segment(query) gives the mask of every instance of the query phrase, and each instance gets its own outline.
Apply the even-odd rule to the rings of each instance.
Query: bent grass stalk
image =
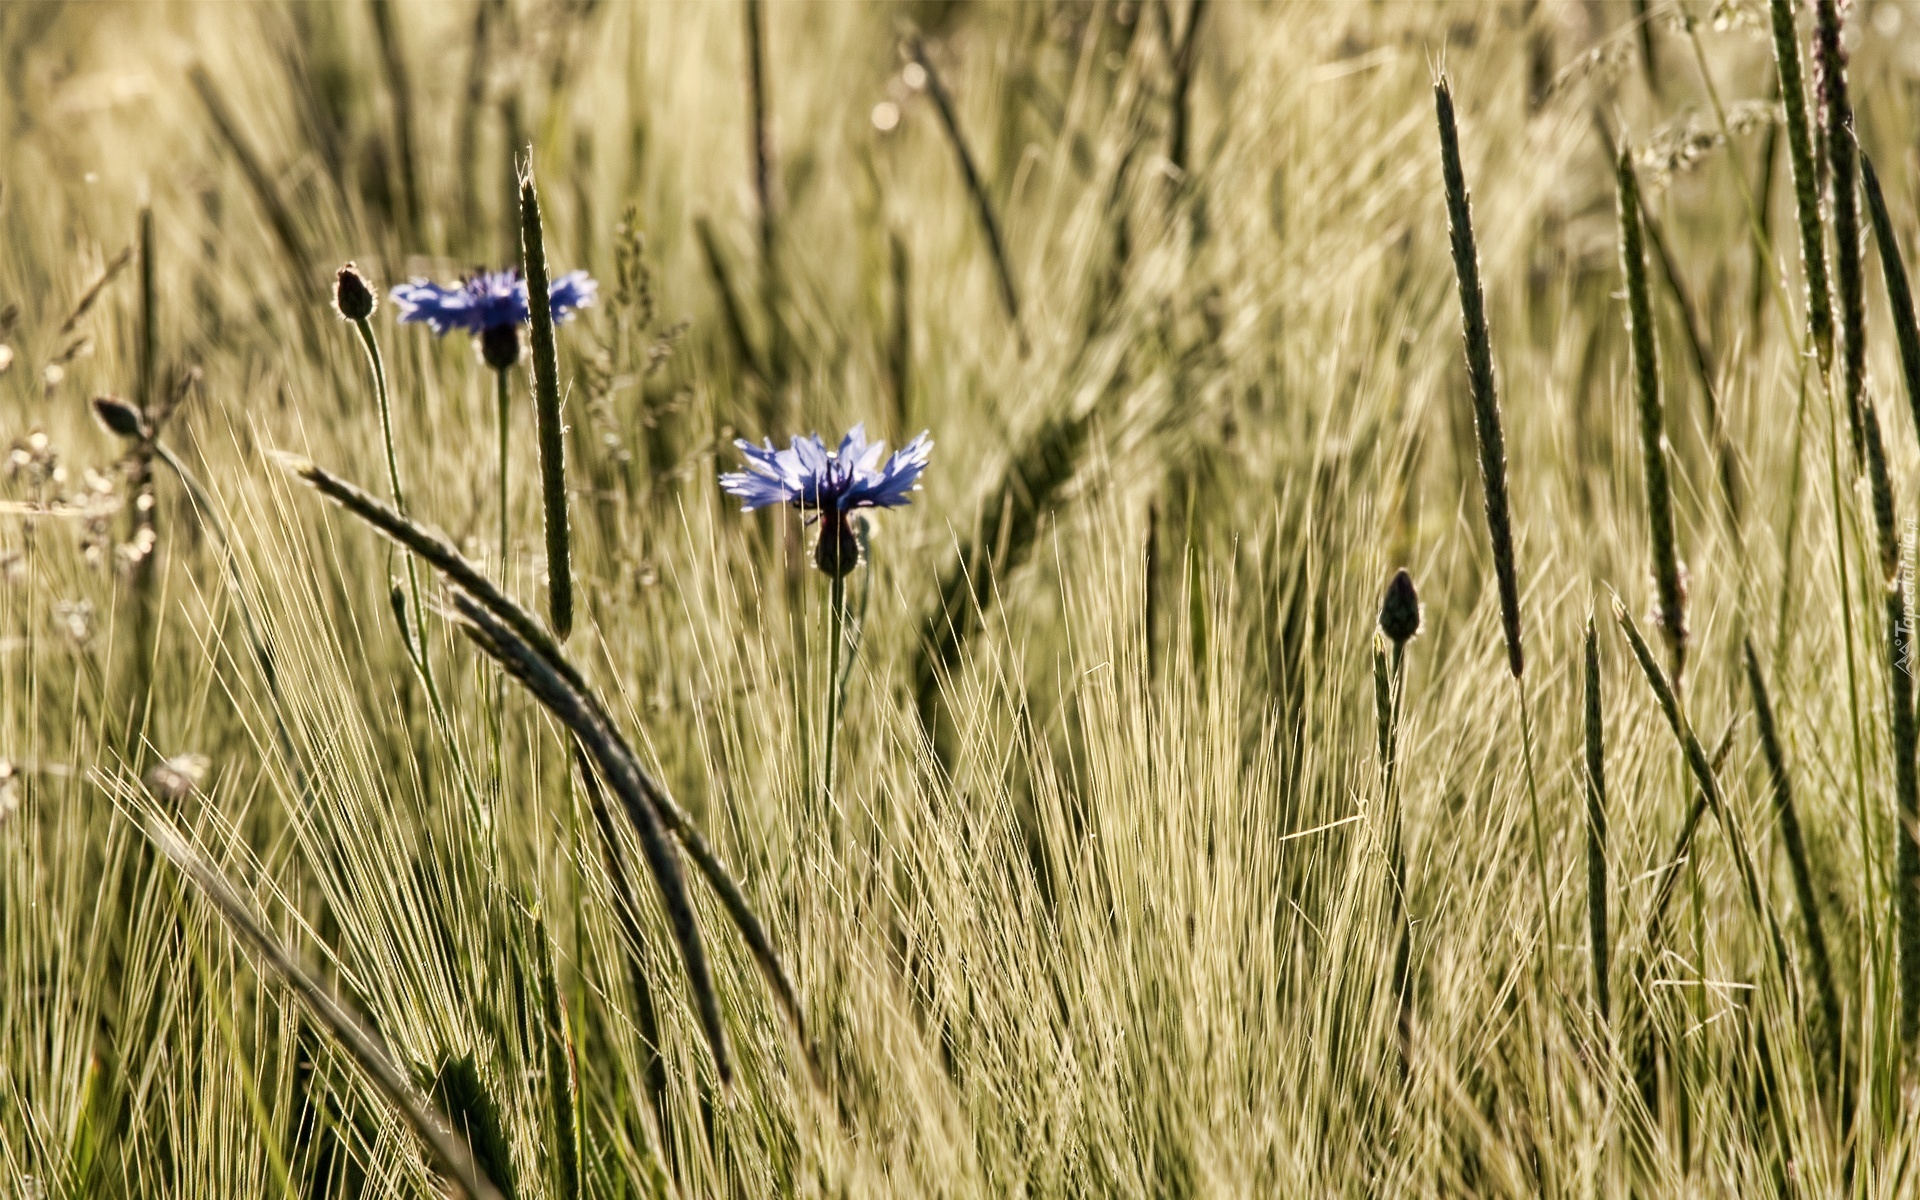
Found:
[[[1811,868],[1801,831],[1784,754],[1760,663],[1749,639],[1743,646],[1747,677],[1755,712],[1757,731],[1768,767],[1770,790],[1792,874],[1816,986],[1827,1024],[1826,1041],[1830,1085],[1838,1085],[1844,1030],[1842,1012],[1829,952],[1820,916]]]
[[[611,741],[602,751],[617,752],[622,761],[619,776],[607,775],[608,786],[629,785],[622,798],[636,827],[648,817],[643,808],[680,841],[722,902],[805,1050],[816,1079],[820,1077],[798,998],[766,932],[737,881],[700,832],[690,815],[644,770],[615,728],[602,704],[541,622],[495,586],[444,537],[425,528],[363,491],[299,456],[275,453],[277,464],[394,542],[416,553],[457,589],[454,599],[463,616],[473,607],[494,619],[488,623],[467,622],[487,639],[482,649],[496,648],[509,659],[537,683],[572,714],[584,711],[596,719],[582,723],[596,739]],[[676,873],[665,881],[655,880],[664,889],[679,877]],[[593,760],[606,772],[608,768],[596,753]]]
[[[317,978],[307,971],[254,913],[236,886],[158,812],[146,811],[139,821],[149,840],[181,871],[213,906],[236,939],[249,947],[341,1046],[425,1145],[433,1161],[474,1200],[505,1200],[500,1191],[480,1168],[470,1147],[417,1093],[386,1051]]]
[[[1814,41],[1817,85],[1825,124],[1825,140],[1831,183],[1831,209],[1835,239],[1835,276],[1839,305],[1839,327],[1843,393],[1847,406],[1856,471],[1864,467],[1865,340],[1861,237],[1853,120],[1846,79],[1846,53],[1842,43],[1841,18],[1835,0],[1816,0]]]
[[[1613,614],[1625,635],[1668,724],[1680,745],[1696,783],[1734,852],[1736,866],[1755,917],[1767,931],[1776,969],[1783,986],[1791,992],[1792,977],[1782,935],[1764,892],[1743,831],[1724,799],[1717,780],[1716,767],[1693,731],[1678,696],[1618,595],[1613,597]]]
[[[999,218],[965,137],[952,98],[919,37],[915,35],[908,40],[908,53],[925,72],[927,91],[937,109],[986,240],[995,271],[1001,299],[1016,332],[1022,357],[1028,352],[1028,339],[1022,317],[1021,306]]]

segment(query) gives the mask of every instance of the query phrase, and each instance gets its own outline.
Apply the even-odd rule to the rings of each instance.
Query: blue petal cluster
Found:
[[[776,450],[769,439],[762,447],[740,439],[735,444],[748,459],[748,470],[720,475],[722,490],[743,500],[743,512],[781,503],[836,516],[858,508],[903,506],[909,502],[929,459],[933,444],[925,431],[882,463],[885,442],[867,442],[863,425],[856,425],[843,439],[836,451],[829,451],[818,434],[792,438],[790,449]]]
[[[521,326],[529,320],[528,290],[516,267],[498,272],[480,272],[458,285],[443,285],[419,278],[393,288],[391,294],[402,323],[425,322],[437,336],[456,329],[479,335],[492,328]],[[574,271],[552,282],[549,289],[550,311],[555,322],[567,320],[575,310],[592,304],[598,285],[583,271]]]

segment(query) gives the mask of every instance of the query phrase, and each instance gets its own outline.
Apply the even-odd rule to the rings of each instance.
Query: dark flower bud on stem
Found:
[[[845,514],[836,511],[822,514],[821,529],[815,553],[815,566],[831,578],[843,578],[857,567],[860,556],[860,540]]]
[[[486,365],[497,371],[504,371],[516,366],[521,354],[521,343],[518,325],[502,324],[486,328],[478,337],[481,356]]]
[[[1379,618],[1379,629],[1396,645],[1403,645],[1418,633],[1421,625],[1421,613],[1417,592],[1409,573],[1403,567],[1394,575],[1385,592]]]
[[[375,310],[377,298],[353,263],[349,261],[337,271],[334,298],[335,309],[343,319],[354,321],[367,320]]]
[[[129,401],[110,395],[103,395],[94,398],[91,403],[95,417],[103,427],[117,436],[129,439],[145,440],[149,435],[149,427],[137,409]]]

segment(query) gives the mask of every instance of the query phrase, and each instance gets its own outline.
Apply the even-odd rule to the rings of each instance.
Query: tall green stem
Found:
[[[828,620],[830,639],[827,682],[828,704],[825,756],[825,791],[830,804],[833,796],[836,745],[842,706],[839,682],[841,657],[845,623],[845,574],[833,573],[830,577],[830,600]]]
[[[510,563],[510,493],[509,489],[511,388],[509,370],[495,370],[498,449],[497,477],[499,518],[499,579],[502,592],[508,591]],[[502,672],[496,679],[493,724],[494,775],[498,785],[503,787],[504,727],[504,709],[506,694],[506,677]]]

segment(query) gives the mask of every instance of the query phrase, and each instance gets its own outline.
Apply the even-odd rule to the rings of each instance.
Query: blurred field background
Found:
[[[1805,288],[1764,3],[795,3],[0,4],[0,958],[0,1195],[426,1197],[446,1187],[409,1125],[141,830],[157,817],[180,827],[445,1116],[508,1196],[1916,1195],[1920,1074],[1899,1030],[1898,749],[1874,512],[1847,448],[1847,409],[1806,358]],[[495,757],[496,672],[454,630],[429,580],[427,632],[451,728],[437,727],[389,605],[401,558],[267,457],[291,450],[384,496],[380,421],[360,344],[329,307],[334,269],[352,259],[377,287],[519,261],[512,149],[530,145],[554,271],[591,270],[600,302],[558,331],[579,610],[568,653],[744,886],[800,995],[804,1045],[710,892],[693,887],[738,1076],[723,1088],[652,886],[608,854],[557,724],[514,689]],[[1780,970],[1721,819],[1703,820],[1659,924],[1653,898],[1695,795],[1685,759],[1609,611],[1612,588],[1645,629],[1655,603],[1608,139],[1631,148],[1659,246],[1651,268],[1680,552],[1688,566],[1687,716],[1708,747],[1731,731],[1717,776],[1790,956]],[[533,608],[547,581],[529,379],[516,373],[510,555],[498,559],[492,382],[465,339],[397,325],[377,311],[410,507]],[[797,513],[740,514],[714,478],[739,464],[731,438],[839,432],[858,420],[896,445],[928,428],[937,448],[914,506],[875,519],[834,786],[824,787],[827,592]],[[1540,839],[1487,537],[1431,90],[1452,80],[1504,410]],[[1861,0],[1843,12],[1855,122],[1910,255],[1920,186],[1920,10]],[[1872,237],[1867,238],[1866,364],[1909,558],[1920,450]],[[1610,1019],[1594,1002],[1582,635],[1598,613],[1612,951]],[[1842,1013],[1823,1012],[1741,648],[1750,638],[1770,692]],[[1404,565],[1425,609],[1407,653],[1392,796],[1380,764],[1372,665],[1382,587]],[[159,434],[205,493],[93,423],[95,395],[177,407]],[[979,174],[970,192],[934,90],[943,89]],[[983,196],[1004,238],[1005,285],[979,215]]]

